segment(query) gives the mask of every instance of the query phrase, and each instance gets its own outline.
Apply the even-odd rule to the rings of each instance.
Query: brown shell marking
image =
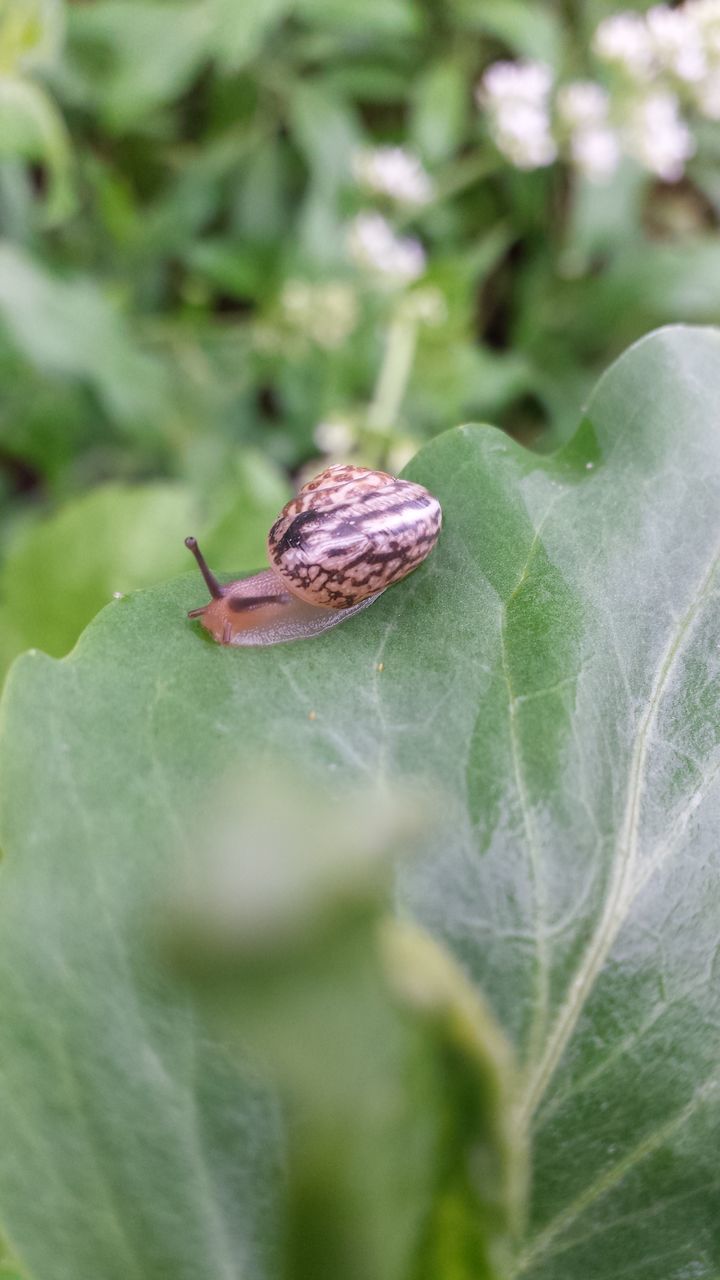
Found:
[[[437,541],[441,525],[441,505],[423,486],[380,472],[348,465],[331,466],[303,487],[285,507],[268,535],[268,551],[272,566],[289,589],[306,602],[338,609],[349,607],[401,580],[425,559]]]

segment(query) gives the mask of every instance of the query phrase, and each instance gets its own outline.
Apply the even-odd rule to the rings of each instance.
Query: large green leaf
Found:
[[[277,1116],[265,1093],[215,1050],[173,984],[161,981],[141,945],[136,904],[165,891],[178,851],[192,853],[210,782],[228,769],[299,758],[320,784],[421,782],[434,795],[445,832],[397,872],[397,906],[444,943],[489,1002],[516,1048],[523,1070],[509,1114],[518,1147],[532,1135],[534,1173],[531,1209],[511,1274],[537,1280],[630,1276],[638,1280],[715,1276],[720,1268],[716,1151],[720,1126],[719,1003],[717,979],[720,564],[720,334],[672,328],[639,344],[604,377],[570,446],[551,458],[535,456],[490,428],[463,427],[432,442],[408,470],[437,493],[445,510],[444,536],[428,564],[362,614],[319,640],[237,653],[212,645],[183,614],[203,599],[199,579],[189,577],[111,604],[62,663],[37,655],[18,660],[4,694],[1,742],[3,876],[0,903],[0,1207],[10,1240],[39,1280],[273,1275],[264,1241],[273,1227]],[[472,1258],[440,1254],[432,1275],[448,1280],[480,1273]]]

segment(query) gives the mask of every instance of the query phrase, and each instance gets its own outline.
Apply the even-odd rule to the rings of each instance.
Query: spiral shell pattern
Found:
[[[308,603],[339,609],[350,607],[404,578],[426,558],[437,541],[441,526],[440,504],[423,486],[362,467],[339,465],[330,467],[305,485],[285,507],[270,531],[267,544],[271,564],[289,590]]]

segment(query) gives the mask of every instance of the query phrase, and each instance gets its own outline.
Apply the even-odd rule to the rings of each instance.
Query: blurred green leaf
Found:
[[[19,647],[37,646],[58,657],[70,651],[81,630],[114,595],[159,581],[187,567],[182,538],[192,532],[197,520],[197,506],[187,489],[166,484],[124,489],[118,486],[100,487],[66,507],[55,516],[23,529],[12,547],[0,573],[0,596],[4,613],[17,636]]]
[[[0,157],[20,156],[47,164],[49,188],[45,210],[49,219],[61,219],[73,209],[74,199],[70,176],[70,147],[62,118],[50,99],[41,89],[26,80],[6,76],[0,78]]]
[[[641,231],[642,201],[646,179],[639,167],[625,162],[608,182],[600,184],[578,178],[575,182],[574,197],[568,231],[568,243],[560,263],[565,269],[586,270],[588,258],[592,265],[592,256],[627,247],[629,241],[638,239]]]
[[[323,27],[334,28],[365,39],[369,36],[389,36],[406,37],[415,33],[419,25],[419,14],[417,8],[405,0],[365,0],[361,8],[341,0],[295,0],[297,12],[303,19]]]
[[[311,181],[300,216],[299,233],[302,246],[309,256],[321,261],[332,260],[343,254],[342,218],[338,202],[341,189],[350,179],[353,154],[359,146],[361,139],[357,123],[349,107],[320,84],[305,82],[294,87],[290,101],[293,133],[310,169]]]
[[[638,246],[633,252],[621,253],[595,291],[595,300],[599,308],[607,307],[605,318],[610,322],[609,310],[620,293],[628,297],[637,296],[639,306],[652,322],[672,316],[681,319],[720,320],[720,240],[708,237],[688,240],[680,244]]]
[[[551,458],[535,456],[492,429],[467,427],[445,434],[417,455],[408,473],[436,491],[444,507],[444,536],[427,564],[358,617],[314,642],[238,652],[212,645],[183,614],[198,601],[195,576],[115,602],[93,623],[68,661],[28,655],[15,665],[3,697],[1,741],[3,891],[0,900],[1,1212],[21,1255],[42,1280],[273,1276],[278,1120],[265,1097],[198,1026],[178,989],[161,981],[141,944],[136,904],[148,912],[211,827],[217,779],[284,759],[302,760],[311,778],[337,793],[360,782],[396,791],[411,782],[440,797],[443,835],[396,872],[396,906],[448,948],[473,987],[487,998],[522,1063],[512,1107],[499,1117],[519,1148],[533,1140],[533,1208],[509,1274],[533,1280],[611,1279],[624,1271],[644,1280],[719,1269],[715,1156],[719,1127],[717,984],[710,980],[717,943],[718,598],[720,334],[674,328],[637,345],[604,377],[570,446]],[[458,1203],[433,1204],[417,1247],[421,1280],[482,1275],[476,1248],[454,1256]],[[483,1153],[465,1166],[465,1190],[483,1183]],[[451,1072],[448,1085],[469,1109],[478,1095]],[[319,949],[317,992],[330,980]],[[423,965],[415,958],[405,970],[409,983]]]
[[[120,132],[141,123],[153,109],[171,100],[186,87],[208,56],[213,17],[212,10],[207,4],[142,0],[97,0],[91,5],[71,6],[69,27],[71,84],[83,100],[96,107],[107,128]]]
[[[229,795],[219,797],[197,858],[175,907],[174,951],[213,1016],[214,1026],[239,1060],[249,1051],[281,1090],[288,1119],[290,1193],[286,1277],[400,1280],[417,1270],[418,1238],[425,1237],[436,1262],[446,1251],[473,1261],[473,1276],[494,1276],[522,1201],[524,1161],[507,1123],[514,1068],[507,1044],[465,978],[447,955],[417,928],[380,920],[392,852],[413,844],[432,814],[421,795],[382,789],[330,796],[293,778],[277,761],[271,773],[230,780]],[[452,1205],[454,1239],[447,1239],[443,1219]]]
[[[238,5],[237,0],[208,0],[208,6],[212,19],[213,27],[210,44],[221,68],[227,71],[233,71],[245,65],[259,53],[266,37],[281,20],[292,13],[295,8],[296,0],[263,0],[262,4],[242,3]]]
[[[269,280],[273,277],[273,262],[266,246],[264,253],[262,242],[256,243],[246,237],[210,237],[194,245],[189,254],[189,262],[193,268],[206,275],[220,290],[241,297],[252,297],[263,300]],[[253,207],[251,220],[255,221],[255,211]]]
[[[206,554],[221,568],[241,574],[264,564],[266,534],[287,497],[286,488],[269,465],[249,454],[229,470],[224,488],[216,490],[212,511],[203,510],[204,504],[187,486],[169,483],[129,487],[107,485],[73,501],[49,518],[26,523],[12,542],[0,572],[1,670],[22,649],[33,646],[59,657],[69,652],[85,625],[117,593],[123,594],[158,582],[189,567],[184,539],[190,532],[200,537]],[[204,590],[198,578],[198,594]]]
[[[50,67],[56,62],[60,49],[64,32],[64,0],[3,0],[0,9],[0,76],[5,76]]]
[[[203,543],[209,557],[228,570],[249,571],[265,565],[267,535],[279,512],[291,495],[286,481],[269,462],[260,455],[246,449],[227,466],[224,481],[213,488],[212,507],[203,523]]]
[[[273,140],[262,140],[244,166],[243,183],[235,202],[234,211],[234,225],[244,240],[260,244],[277,241],[284,231],[288,231],[286,158],[280,146]],[[244,257],[250,257],[246,243]]]
[[[550,7],[537,5],[530,0],[456,0],[463,24],[493,36],[504,43],[511,54],[543,61],[554,67],[558,66],[561,58],[563,39],[563,30],[559,16]]]
[[[0,318],[19,350],[43,372],[66,378],[78,378],[92,385],[110,415],[126,423],[136,422],[139,417],[145,424],[152,423],[153,415],[162,413],[168,390],[163,367],[133,341],[120,312],[89,277],[64,279],[45,270],[30,255],[7,243],[0,243]]]
[[[410,137],[414,145],[430,164],[448,159],[459,148],[465,133],[468,111],[468,86],[463,69],[454,59],[435,63],[418,80],[413,96],[413,111],[410,127]]]

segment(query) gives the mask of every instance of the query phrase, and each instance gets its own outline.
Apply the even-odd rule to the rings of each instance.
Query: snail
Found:
[[[267,544],[271,567],[253,576],[222,585],[208,567],[194,537],[184,540],[195,558],[212,597],[207,605],[189,611],[189,618],[197,618],[218,643],[225,645],[261,646],[318,635],[367,607],[388,587],[404,578],[428,556],[437,541],[441,525],[441,504],[422,486],[381,472],[350,465],[333,465],[305,484],[282,511],[269,532]]]

